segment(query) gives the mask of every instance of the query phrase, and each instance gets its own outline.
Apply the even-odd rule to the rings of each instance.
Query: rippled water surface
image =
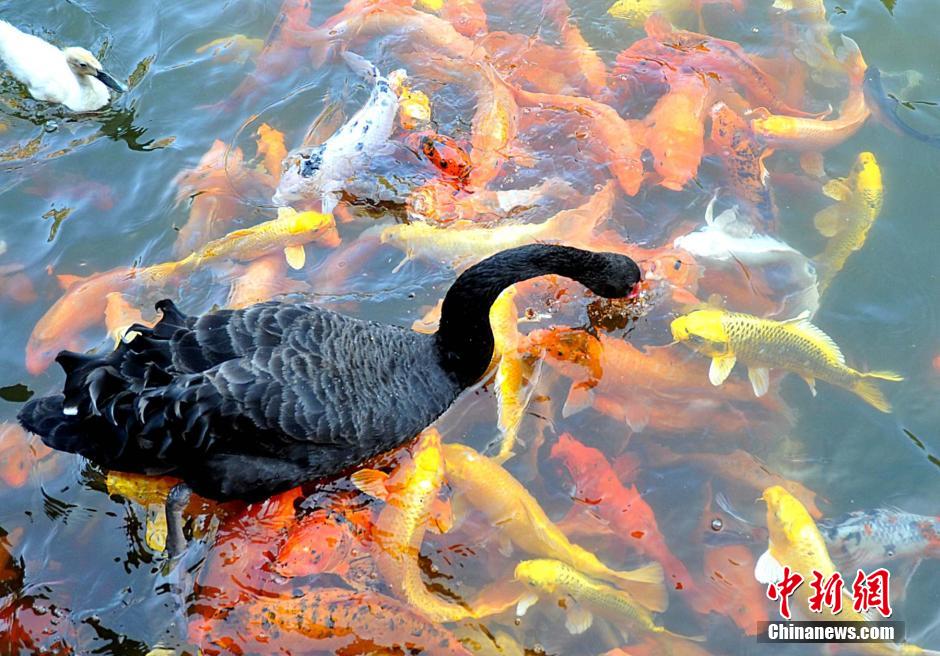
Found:
[[[861,150],[875,153],[883,176],[885,203],[863,249],[851,258],[824,297],[814,322],[838,342],[850,363],[863,370],[894,369],[907,380],[884,385],[895,412],[884,415],[844,390],[819,382],[815,399],[797,376],[771,379],[787,406],[770,411],[755,402],[706,412],[690,400],[709,385],[705,375],[687,383],[688,398],[643,397],[649,424],[634,431],[615,408],[561,412],[577,371],[545,365],[508,468],[557,521],[579,506],[589,519],[573,529],[572,539],[618,569],[641,562],[628,537],[591,527],[592,500],[578,499],[570,478],[548,452],[564,432],[600,450],[651,507],[671,550],[691,573],[692,584],[670,584],[671,607],[659,620],[680,634],[704,634],[708,641],[673,653],[811,653],[807,647],[760,645],[734,624],[735,602],[777,613],[739,557],[754,558],[766,549],[764,505],[754,503],[761,485],[742,485],[731,451],[739,448],[762,458],[770,471],[814,489],[824,516],[885,506],[935,516],[940,492],[938,271],[940,232],[936,206],[939,152],[871,118],[857,134],[825,153],[826,177],[845,177]],[[25,394],[60,390],[64,378],[58,366],[26,368],[26,344],[38,321],[63,293],[61,278],[174,260],[188,252],[180,243],[194,202],[178,181],[220,139],[230,173],[219,178],[234,209],[220,234],[274,217],[269,183],[231,173],[239,156],[256,168],[256,133],[263,123],[284,133],[288,148],[300,143],[314,119],[331,106],[348,117],[367,97],[367,87],[334,55],[318,66],[312,51],[285,48],[273,70],[256,72],[252,53],[200,47],[224,36],[268,39],[281,8],[277,1],[164,2],[84,0],[72,2],[0,1],[0,17],[58,44],[85,44],[130,89],[105,112],[80,117],[32,100],[5,70],[0,77],[0,268],[0,422],[13,422]],[[0,618],[0,648],[13,653],[144,654],[155,645],[187,646],[211,604],[239,598],[249,609],[276,584],[256,580],[291,521],[278,524],[270,509],[216,511],[220,519],[195,518],[188,527],[196,537],[184,563],[170,572],[145,539],[147,507],[106,491],[105,474],[76,455],[53,453],[9,429],[0,433]],[[409,326],[439,300],[456,274],[445,262],[413,260],[398,268],[402,251],[375,243],[372,227],[400,221],[403,213],[385,208],[355,211],[340,227],[343,245],[307,244],[307,265],[269,293],[291,291],[354,316]],[[906,120],[927,132],[940,132],[940,113],[930,101],[940,99],[937,6],[930,0],[825,2],[834,42],[844,33],[857,41],[868,64],[881,68],[888,91],[914,104],[898,109]],[[490,187],[512,189],[562,176],[574,190],[509,220],[539,221],[599,190],[610,174],[589,148],[590,126],[557,110],[522,112],[518,144]],[[648,182],[633,198],[618,190],[612,217],[604,228],[653,250],[703,224],[706,204],[721,187],[723,208],[735,204],[714,153],[707,153],[696,177],[677,193]],[[466,598],[491,580],[512,578],[514,564],[527,556],[490,531],[480,513],[459,513],[454,532],[426,537],[421,561],[436,592]],[[506,634],[526,650],[562,654],[639,653],[601,621],[576,639],[562,627],[561,610],[545,600],[517,621],[512,610],[480,623],[446,625],[478,653],[518,653],[486,647],[487,635]],[[435,64],[429,51],[408,52],[409,37],[378,35],[354,46],[386,71],[404,65],[430,97],[439,131],[469,142],[476,100],[473,91]],[[768,162],[779,211],[776,234],[810,256],[823,248],[811,217],[830,202],[792,153],[783,149]],[[724,3],[704,5],[704,29],[765,57],[790,57],[794,45],[768,0],[745,0],[738,13]],[[245,275],[245,263],[221,262],[125,299],[151,319],[154,300],[172,296],[188,314],[225,306],[231,282]],[[940,566],[928,558],[909,582],[901,580],[911,560],[891,563],[894,586],[907,588],[894,613],[920,645],[940,650]],[[539,319],[519,325],[522,332],[562,324],[585,327],[588,299],[577,285],[550,280],[526,286],[517,301]],[[445,442],[464,442],[484,451],[497,436],[494,386],[485,385],[464,395],[438,424]],[[607,15],[607,1],[571,1],[574,21],[611,70],[618,53],[644,35],[642,29]],[[325,586],[388,591],[368,567],[368,546],[358,546],[325,573],[275,581],[286,596]],[[56,348],[109,349],[101,293],[99,289],[72,307]],[[536,0],[505,2],[485,2],[490,29],[557,41],[558,33]],[[640,347],[670,344],[669,322],[685,306],[662,297],[644,318],[611,334]],[[334,651],[292,638],[265,644],[233,615],[230,640],[214,647],[231,653]],[[338,496],[367,514],[370,502],[344,481],[297,502],[299,516],[333,503]],[[809,82],[805,107],[820,112],[844,98],[844,81],[834,89]],[[343,8],[343,2],[315,2],[310,24],[316,26]],[[683,28],[701,31],[696,14],[678,9],[672,17]],[[694,594],[713,594],[712,613],[699,612]],[[642,119],[644,97],[607,99],[629,105]],[[676,357],[701,365],[705,359],[673,344]],[[392,166],[385,174],[407,188],[410,179]],[[664,429],[672,414],[686,419],[682,430]],[[742,296],[718,290],[730,310]],[[707,465],[691,456],[718,453]],[[617,397],[628,408],[630,390]],[[681,455],[664,458],[662,446]]]

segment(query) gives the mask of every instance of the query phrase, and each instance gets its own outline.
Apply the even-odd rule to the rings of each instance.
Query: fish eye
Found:
[[[704,344],[706,340],[702,337],[698,335],[694,334],[689,334],[688,337],[690,342],[697,344]]]
[[[677,271],[681,269],[682,264],[681,260],[677,260],[674,262],[673,269]]]

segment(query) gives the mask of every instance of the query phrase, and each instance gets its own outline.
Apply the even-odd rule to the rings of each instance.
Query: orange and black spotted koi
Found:
[[[472,166],[469,154],[457,141],[446,135],[425,132],[416,134],[417,149],[422,156],[441,172],[444,177],[453,182],[455,187],[462,188],[466,185]]]

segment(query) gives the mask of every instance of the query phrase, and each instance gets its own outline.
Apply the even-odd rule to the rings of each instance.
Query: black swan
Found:
[[[487,312],[503,288],[520,281],[553,273],[577,280],[599,296],[614,298],[629,296],[641,278],[638,266],[627,256],[538,243],[503,251],[471,267],[458,277],[445,296],[438,333],[427,336],[402,327],[359,320],[306,304],[266,302],[238,310],[225,310],[192,317],[182,314],[169,299],[156,304],[164,315],[154,327],[132,326],[138,335],[106,356],[61,352],[56,359],[67,374],[63,394],[30,400],[19,413],[21,423],[55,449],[81,454],[101,466],[121,471],[179,476],[196,492],[208,498],[257,500],[311,480],[332,477],[413,438],[444,412],[462,391],[484,375],[495,346]]]

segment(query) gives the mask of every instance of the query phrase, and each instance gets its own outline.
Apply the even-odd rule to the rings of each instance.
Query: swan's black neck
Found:
[[[489,320],[489,308],[503,290],[514,283],[548,274],[557,274],[583,282],[596,270],[597,259],[601,254],[563,246],[535,244],[503,251],[475,265],[460,275],[447,293],[443,302],[437,341],[443,367],[455,376],[463,388],[471,385],[483,375],[491,360],[494,346],[494,340]]]

